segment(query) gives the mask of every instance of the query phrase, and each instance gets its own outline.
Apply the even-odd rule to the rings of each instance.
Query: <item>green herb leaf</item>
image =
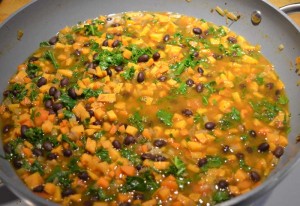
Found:
[[[84,98],[87,99],[93,97],[98,97],[100,93],[101,94],[103,93],[103,89],[94,90],[90,88],[86,88],[88,89],[84,89],[82,95],[83,93]]]
[[[76,104],[77,102],[76,100],[72,99],[69,95],[64,92],[63,92],[60,97],[59,99],[62,103],[67,109],[72,110]]]
[[[172,126],[172,122],[173,114],[172,114],[165,110],[162,109],[160,110],[156,113],[156,115],[164,124],[168,126]]]
[[[13,93],[10,92],[9,94],[9,98],[10,98],[12,102],[21,102],[25,97],[26,95],[27,97],[27,91],[28,91],[25,87],[25,85],[17,83],[16,83],[12,85],[11,86],[10,91],[13,91]]]
[[[37,172],[38,172],[42,175],[44,175],[44,170],[42,164],[37,160],[35,160],[32,164],[30,168],[30,172],[34,173]]]
[[[124,79],[129,80],[133,79],[135,72],[135,71],[134,67],[131,67],[127,69],[120,74],[120,77],[121,75]]]
[[[83,171],[83,169],[79,167],[77,163],[78,163],[79,159],[78,157],[72,157],[69,162],[68,164],[68,168],[71,173],[77,173]]]
[[[44,58],[50,61],[57,70],[59,68],[59,64],[58,64],[53,52],[54,51],[48,50],[47,50],[44,55]]]
[[[90,187],[89,187],[86,193],[88,196],[92,197],[96,197],[101,201],[109,202],[115,199],[115,195],[110,195],[106,194],[104,190],[100,188]]]
[[[41,71],[41,68],[38,66],[34,64],[30,63],[27,65],[26,72],[27,73],[29,77],[35,77],[37,73],[37,72]]]
[[[239,162],[239,167],[245,171],[248,172],[252,170],[252,168],[248,165],[246,163],[244,159],[240,159]]]
[[[202,165],[201,170],[205,172],[209,170],[208,169],[214,168],[218,168],[226,162],[226,158],[224,158],[217,156],[207,156],[206,159],[207,157],[207,162],[203,167]]]
[[[42,41],[44,42],[40,42],[39,46],[42,47],[50,47],[51,46],[49,42],[47,41]]]
[[[281,109],[276,103],[272,103],[266,100],[262,100],[257,102],[251,101],[249,102],[254,111],[254,117],[258,119],[268,123],[272,121],[278,114]]]
[[[75,142],[74,143],[71,139],[70,140],[66,134],[63,134],[62,137],[62,141],[64,141],[68,143],[73,150],[76,150],[78,147]]]
[[[111,158],[110,158],[108,150],[104,148],[101,148],[97,150],[95,154],[95,155],[101,159],[101,161],[105,161],[106,162],[111,163]]]
[[[134,151],[132,149],[126,148],[122,148],[120,151],[122,157],[123,157],[129,160],[132,164],[136,166],[137,164],[138,166],[141,162],[140,156]]]
[[[51,173],[46,180],[46,182],[56,182],[56,181],[64,188],[69,188],[72,182],[72,181],[69,176],[70,175],[70,171],[64,171],[58,166],[54,168]]]
[[[288,104],[289,103],[289,99],[285,96],[284,95],[280,95],[278,100],[279,104],[284,105]]]
[[[213,201],[217,202],[215,203],[220,203],[230,199],[230,197],[229,192],[225,190],[224,191],[222,190],[218,190],[220,191],[216,191],[213,195]]]
[[[138,128],[139,132],[143,132],[144,129],[143,118],[137,110],[136,112],[132,113],[134,114],[130,116],[128,120],[129,123],[135,127]]]
[[[98,63],[99,63],[99,65],[103,70],[107,69],[111,66],[117,66],[121,65],[126,61],[123,56],[121,51],[117,50],[114,50],[110,51],[105,49],[100,51],[99,51],[98,55],[95,59],[94,61]]]
[[[234,107],[233,106],[231,112],[224,115],[223,116],[220,120],[219,123],[222,130],[225,130],[231,128],[235,125],[236,125],[236,123],[240,122],[241,119],[240,112]]]

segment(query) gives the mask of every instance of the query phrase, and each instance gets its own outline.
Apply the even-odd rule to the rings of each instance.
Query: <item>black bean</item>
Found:
[[[33,154],[38,157],[43,155],[43,153],[41,149],[36,148],[35,147],[32,151]]]
[[[43,146],[44,150],[49,151],[51,151],[53,148],[53,146],[51,142],[47,141],[45,141],[42,146]]]
[[[108,44],[108,40],[107,39],[102,42],[102,46],[108,47],[106,46],[110,45]]]
[[[274,87],[274,83],[270,82],[271,83],[266,83],[265,86],[267,89],[272,90]]]
[[[112,72],[111,69],[107,68],[106,71],[107,75],[111,77],[112,76]]]
[[[199,56],[199,51],[198,53],[197,51],[193,53],[193,55],[195,58]]]
[[[82,171],[78,173],[78,178],[82,180],[86,180],[85,181],[89,179],[89,176],[87,172],[86,171]]]
[[[3,93],[3,96],[6,97],[11,93],[9,90],[5,90]]]
[[[127,136],[126,136],[123,142],[124,144],[128,146],[128,145],[133,144],[136,142],[135,138],[133,136],[129,135]]]
[[[144,200],[144,198],[145,198],[143,193],[141,193],[135,192],[133,196],[133,200]]]
[[[229,183],[225,180],[220,180],[217,184],[220,189],[226,189],[229,185]]]
[[[154,156],[150,159],[153,161],[159,162],[164,161],[168,160],[167,159],[167,158],[161,155],[152,155]]]
[[[136,165],[135,167],[139,172],[143,167],[143,166],[139,164],[140,165]]]
[[[20,169],[21,168],[23,164],[22,160],[21,160],[17,158],[13,159],[13,163],[12,161],[14,167],[17,169]]]
[[[154,61],[158,61],[160,58],[160,54],[161,53],[157,52],[153,54],[152,57]]]
[[[47,79],[44,77],[43,77],[39,78],[39,80],[37,82],[37,86],[40,87],[46,84],[47,84]]]
[[[154,157],[155,156],[150,153],[143,153],[141,156],[142,161],[143,160],[148,159],[153,159]]]
[[[61,103],[54,103],[52,107],[52,109],[56,112],[61,109],[63,108],[63,104]]]
[[[186,79],[186,85],[190,87],[192,87],[194,85],[194,81],[192,79],[188,79],[187,81]]]
[[[164,140],[162,139],[158,139],[154,141],[153,144],[155,146],[160,148],[166,146],[167,144],[168,143]]]
[[[149,56],[146,54],[144,54],[140,56],[137,60],[137,62],[141,63],[142,62],[147,62],[149,60]]]
[[[159,77],[158,76],[158,81],[163,82],[165,82],[167,79],[167,77],[163,75]]]
[[[30,128],[26,125],[21,125],[21,130],[20,128],[21,136],[22,138],[26,138],[26,134],[25,136],[27,130]]]
[[[103,124],[103,120],[97,120],[93,122],[93,125],[102,125]]]
[[[248,146],[247,145],[246,150],[248,153],[253,153],[253,148]]]
[[[219,60],[223,58],[223,55],[214,53],[213,56],[215,59]]]
[[[118,150],[122,148],[122,146],[120,142],[121,141],[115,140],[112,142],[113,147]]]
[[[72,150],[68,149],[64,149],[63,151],[63,155],[66,157],[68,157],[72,156]]]
[[[112,19],[112,17],[107,17],[106,21],[111,21]]]
[[[119,40],[115,40],[112,44],[113,49],[114,48],[119,46],[120,45],[120,41]]]
[[[163,37],[163,41],[166,42],[170,40],[170,36],[171,35],[167,34]]]
[[[222,149],[224,153],[226,153],[231,152],[230,147],[228,145],[224,145]]]
[[[74,52],[74,53],[76,56],[80,56],[81,54],[81,50],[80,52],[77,48]]]
[[[93,108],[92,107],[90,103],[86,103],[85,105],[85,109],[89,110],[89,109]]]
[[[67,86],[69,83],[69,79],[65,77],[66,78],[63,78],[60,82],[60,86],[63,87]]]
[[[244,89],[248,86],[244,83],[240,83],[239,86],[241,89]]]
[[[120,72],[123,71],[123,66],[116,66],[115,69],[116,72]]]
[[[13,148],[11,144],[9,143],[5,143],[7,144],[4,144],[3,148],[5,152],[5,153],[10,154],[13,152]]]
[[[52,109],[53,102],[51,102],[53,101],[49,99],[44,102],[44,106],[48,109]]]
[[[96,53],[94,54],[93,55],[93,60],[97,60],[97,59],[99,55],[100,54]]]
[[[216,124],[213,122],[206,122],[205,124],[205,128],[208,130],[213,130],[215,128]]]
[[[144,71],[140,71],[137,76],[137,81],[138,83],[142,83],[145,79],[145,72]]]
[[[38,60],[40,58],[33,56],[29,58],[28,61],[30,63],[31,63]]]
[[[52,86],[51,88],[50,86],[49,93],[50,96],[54,96],[54,95],[57,90],[56,88]]]
[[[118,23],[114,23],[110,25],[113,27],[117,27],[121,25]]]
[[[123,202],[118,205],[119,206],[129,206],[133,205],[129,202]]]
[[[207,158],[203,157],[205,158],[200,158],[198,161],[197,165],[199,166],[197,167],[203,167],[206,163],[207,165],[208,160],[207,162]]]
[[[280,158],[284,153],[284,148],[281,146],[277,146],[273,152],[273,155],[278,158]]]
[[[71,87],[73,88],[69,88],[68,90],[68,94],[72,99],[76,99],[77,98],[77,94],[76,93],[75,88]]]
[[[61,91],[60,90],[56,90],[53,96],[56,101],[61,95]]]
[[[91,200],[87,200],[83,202],[83,205],[86,206],[93,206],[94,202],[98,200],[93,200],[95,201]],[[98,198],[97,196],[96,198]]]
[[[237,159],[241,160],[245,158],[244,157],[245,155],[243,153],[240,152],[236,153],[236,155]]]
[[[255,171],[250,171],[249,176],[250,174],[250,177],[253,182],[257,182],[260,181],[261,178],[259,174]]]
[[[193,115],[193,112],[191,110],[187,109],[184,109],[181,111],[183,115],[189,117]]]
[[[91,110],[87,110],[91,118],[92,117],[94,116],[94,111],[90,109]]]
[[[198,67],[197,70],[199,74],[203,75],[204,74],[204,70],[200,67]]]
[[[204,87],[205,86],[201,83],[200,83],[198,84],[197,84],[195,88],[198,93],[201,93],[203,91]]]
[[[44,191],[44,186],[42,185],[38,185],[40,186],[35,186],[37,187],[33,188],[33,192],[37,192],[40,193]]]
[[[268,151],[270,146],[269,145],[267,142],[263,142],[265,143],[261,143],[258,147],[258,151],[260,152],[264,152]]]
[[[61,197],[66,197],[71,195],[74,194],[74,190],[71,188],[67,188],[63,190],[61,194],[63,196]]]
[[[256,137],[257,135],[255,130],[251,130],[248,132],[251,137]]]
[[[48,110],[50,115],[52,114],[56,114],[54,110],[52,109],[50,109]]]
[[[50,41],[48,41],[50,45],[55,45],[58,41],[58,39],[59,41],[58,36],[53,36],[53,37],[48,40]]]
[[[90,46],[90,42],[86,42],[86,44],[85,42],[83,46],[85,47],[89,47]]]
[[[234,37],[229,36],[227,39],[230,43],[234,44],[237,43],[237,39]]]
[[[197,35],[198,35],[202,34],[202,30],[201,29],[197,27],[198,28],[193,28],[193,33]]]
[[[5,125],[2,130],[3,133],[8,133],[11,126],[9,125]]]
[[[53,160],[58,158],[58,155],[55,153],[49,153],[47,156],[48,161],[49,160]]]

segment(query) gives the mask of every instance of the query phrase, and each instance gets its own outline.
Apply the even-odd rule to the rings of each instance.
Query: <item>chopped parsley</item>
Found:
[[[156,115],[160,121],[161,120],[166,126],[172,126],[173,123],[172,122],[173,114],[172,114],[169,112],[165,110],[161,109],[156,113]]]

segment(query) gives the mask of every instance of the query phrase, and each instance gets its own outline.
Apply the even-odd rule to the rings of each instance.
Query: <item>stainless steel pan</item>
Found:
[[[0,30],[0,92],[4,91],[7,85],[7,81],[16,70],[17,65],[25,60],[38,46],[41,41],[47,40],[62,28],[68,25],[73,25],[80,21],[106,14],[118,13],[126,11],[169,11],[202,18],[220,25],[226,25],[226,20],[215,12],[211,13],[211,9],[219,6],[233,12],[237,12],[242,16],[239,20],[229,26],[232,30],[245,37],[253,44],[260,44],[262,47],[262,52],[275,66],[277,72],[286,86],[287,94],[290,100],[291,124],[292,129],[289,138],[289,144],[278,166],[265,183],[248,193],[230,200],[220,205],[249,205],[253,203],[270,190],[284,178],[295,165],[300,156],[300,146],[296,144],[296,138],[300,131],[300,89],[297,85],[297,82],[300,78],[295,73],[294,63],[297,56],[300,56],[300,31],[289,19],[286,14],[264,1],[242,0],[232,0],[228,1],[222,0],[193,0],[189,2],[182,0],[83,0],[40,0],[35,1],[2,24]],[[54,204],[36,196],[25,186],[15,173],[8,161],[0,158],[0,177],[11,190],[30,205],[54,205]],[[251,22],[251,13],[256,10],[260,10],[263,16],[262,21],[258,26],[253,26]],[[21,40],[17,40],[17,34],[19,30],[23,30],[24,34]],[[0,140],[0,155],[5,155],[2,146],[2,142]],[[278,48],[280,44],[284,44],[284,49],[280,52]]]

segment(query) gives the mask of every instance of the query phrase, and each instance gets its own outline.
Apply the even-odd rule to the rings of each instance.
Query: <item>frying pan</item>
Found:
[[[300,31],[289,19],[286,14],[264,1],[242,0],[232,0],[228,1],[222,0],[193,0],[189,2],[182,0],[90,0],[84,1],[80,0],[41,0],[33,2],[2,24],[0,30],[0,93],[6,89],[8,79],[16,72],[17,65],[25,60],[38,47],[39,42],[47,40],[67,25],[75,25],[77,22],[103,15],[123,12],[128,11],[170,11],[205,19],[219,25],[226,25],[226,19],[215,12],[211,13],[211,9],[219,6],[233,12],[237,12],[242,16],[238,21],[227,25],[234,31],[243,36],[253,44],[260,44],[262,47],[262,52],[274,65],[279,76],[286,86],[287,94],[290,100],[291,124],[291,131],[289,135],[289,143],[278,165],[267,180],[262,185],[247,193],[220,204],[221,205],[251,205],[262,196],[266,194],[287,175],[296,163],[300,155],[300,146],[296,144],[296,138],[300,131],[300,106],[299,102],[300,96],[300,88],[297,87],[297,82],[300,78],[295,73],[294,63],[297,56],[300,56]],[[8,161],[0,158],[0,177],[7,186],[26,203],[30,205],[56,205],[53,203],[45,200],[33,194],[23,183],[15,173],[13,168]],[[252,26],[250,19],[251,13],[256,10],[260,10],[263,16],[262,21],[258,26]],[[17,40],[17,34],[20,29],[24,34],[21,40]],[[2,144],[0,140],[0,155],[4,155]],[[284,49],[280,52],[278,48],[280,44],[284,44]]]

